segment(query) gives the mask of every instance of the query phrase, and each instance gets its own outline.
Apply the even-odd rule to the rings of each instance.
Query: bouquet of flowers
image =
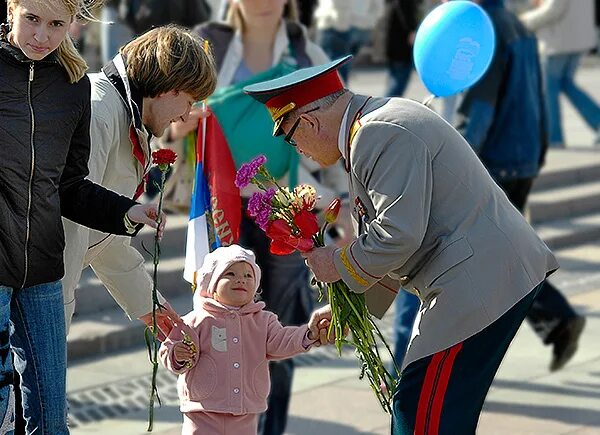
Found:
[[[340,208],[340,200],[334,200],[325,212],[325,223],[320,229],[316,217],[312,212],[318,196],[315,188],[309,185],[300,185],[292,190],[286,187],[281,187],[264,166],[266,159],[262,154],[250,162],[242,165],[237,173],[235,184],[241,189],[252,183],[262,191],[253,193],[248,203],[248,213],[271,240],[270,252],[279,255],[286,255],[296,251],[307,252],[316,247],[324,247],[324,235],[328,225],[334,223]],[[383,336],[367,310],[364,294],[353,293],[343,281],[331,283],[317,283],[321,298],[325,288],[333,316],[329,328],[329,334],[335,333],[335,345],[340,355],[344,345],[352,346],[361,363],[361,371],[360,378],[367,377],[374,392],[384,410],[391,414],[390,404],[396,385],[396,379],[388,371],[382,362],[378,348],[378,343],[383,343],[393,360],[393,355]],[[352,338],[346,337],[349,329]]]

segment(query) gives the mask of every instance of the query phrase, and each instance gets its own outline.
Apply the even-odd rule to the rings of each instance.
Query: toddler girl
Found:
[[[268,361],[288,358],[308,350],[318,337],[313,337],[307,326],[282,326],[275,314],[264,310],[264,302],[254,302],[254,297],[259,286],[261,271],[252,252],[237,245],[219,248],[207,255],[198,274],[198,287],[194,297],[194,309],[182,318],[173,315],[173,328],[160,348],[160,359],[167,369],[179,375],[177,387],[180,400],[180,409],[184,417],[182,434],[216,435],[221,434],[244,435],[257,434],[258,415],[266,410],[270,383],[268,367]]]

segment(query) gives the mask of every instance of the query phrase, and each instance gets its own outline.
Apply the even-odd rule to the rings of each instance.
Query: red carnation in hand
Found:
[[[177,158],[177,154],[170,149],[166,148],[164,149],[160,149],[156,151],[152,152],[152,163],[158,165],[161,170],[165,170],[169,165],[174,164]]]

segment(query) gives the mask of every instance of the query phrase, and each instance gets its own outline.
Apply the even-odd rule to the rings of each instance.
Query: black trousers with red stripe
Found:
[[[539,285],[501,317],[480,332],[464,341],[437,353],[409,364],[402,373],[396,393],[393,398],[392,435],[467,435],[474,434],[485,398],[499,366],[511,342],[524,319],[541,287]]]

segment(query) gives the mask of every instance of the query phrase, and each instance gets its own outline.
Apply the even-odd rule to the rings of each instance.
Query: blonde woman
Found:
[[[66,403],[66,346],[63,297],[60,279],[63,274],[63,252],[64,242],[61,215],[85,225],[104,231],[123,235],[136,233],[143,222],[155,227],[156,207],[138,205],[132,200],[109,191],[85,179],[88,172],[90,109],[90,84],[84,73],[87,67],[67,35],[68,27],[81,10],[77,0],[8,0],[8,23],[1,26],[0,40],[0,129],[2,140],[0,151],[0,434],[13,431],[12,359],[21,378],[26,433],[62,435],[68,433]]]

